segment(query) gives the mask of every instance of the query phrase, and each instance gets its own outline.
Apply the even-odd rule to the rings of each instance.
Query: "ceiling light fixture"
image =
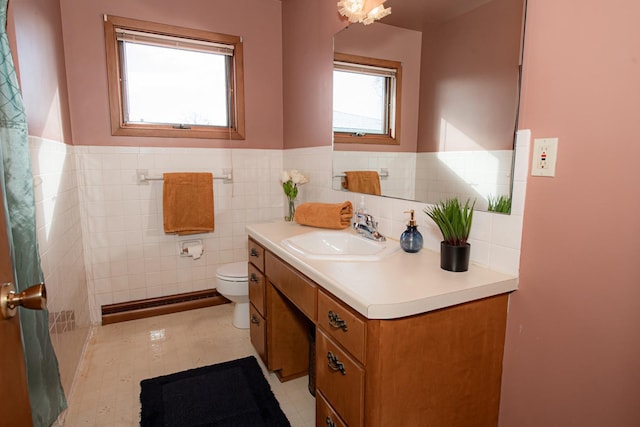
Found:
[[[339,14],[348,18],[349,22],[354,23],[362,23],[365,25],[371,24],[376,20],[383,18],[391,13],[391,8],[384,8],[383,3],[387,0],[342,0],[337,3]]]

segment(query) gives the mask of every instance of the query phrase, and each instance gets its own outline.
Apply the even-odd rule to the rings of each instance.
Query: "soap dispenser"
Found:
[[[410,219],[406,229],[402,234],[400,238],[400,243],[401,247],[405,252],[414,253],[419,251],[423,246],[423,237],[417,229],[416,222],[414,218],[414,210],[404,212],[406,213],[410,213]]]

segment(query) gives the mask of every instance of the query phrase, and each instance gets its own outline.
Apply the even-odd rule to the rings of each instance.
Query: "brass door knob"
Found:
[[[15,316],[18,305],[29,309],[40,310],[46,309],[46,288],[44,283],[34,285],[19,293],[15,293],[15,287],[13,283],[3,283],[0,288],[0,313],[3,320],[9,319]]]

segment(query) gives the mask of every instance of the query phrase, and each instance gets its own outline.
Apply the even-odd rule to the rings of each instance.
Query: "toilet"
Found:
[[[247,261],[226,264],[219,266],[216,271],[216,288],[219,293],[228,299],[232,301],[235,305],[233,316],[233,324],[236,328],[245,329],[249,328],[249,309],[248,286],[248,272]]]

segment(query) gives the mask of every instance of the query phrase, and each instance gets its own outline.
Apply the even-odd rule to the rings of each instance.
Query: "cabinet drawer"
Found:
[[[347,425],[354,427],[363,426],[364,392],[364,371],[360,366],[325,335],[319,328],[316,333],[316,387],[326,398],[330,404]]]
[[[340,344],[362,363],[365,361],[365,354],[366,324],[363,318],[349,309],[343,304],[320,290],[318,293],[318,325],[331,336],[334,340]]]
[[[250,301],[261,315],[264,317],[266,316],[265,309],[265,276],[253,264],[249,263],[248,266],[248,276],[249,298]]]
[[[267,251],[265,255],[265,273],[271,283],[278,289],[312,321],[316,321],[316,311],[317,289],[316,285],[301,274]]]
[[[250,304],[250,338],[252,344],[265,364],[267,364],[266,341],[266,321],[260,314],[252,304]]]
[[[337,414],[330,405],[324,398],[321,393],[316,393],[316,426],[321,427],[348,427]]]
[[[264,263],[265,251],[263,247],[253,240],[254,239],[249,238],[248,243],[248,258],[249,262],[255,266],[259,271],[264,272],[264,267],[265,267]]]

